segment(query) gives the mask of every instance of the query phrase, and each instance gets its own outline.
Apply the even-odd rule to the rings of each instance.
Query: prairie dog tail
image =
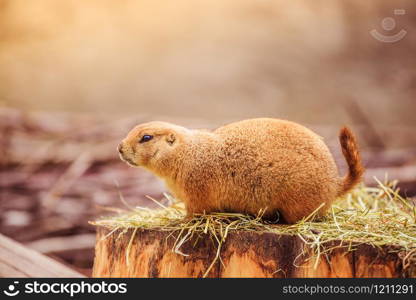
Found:
[[[340,190],[338,197],[344,194],[354,187],[357,183],[361,181],[362,176],[364,172],[364,168],[361,161],[361,157],[358,148],[358,144],[354,135],[350,129],[344,126],[340,131],[339,138],[343,154],[345,158],[348,165],[348,173],[342,180]]]

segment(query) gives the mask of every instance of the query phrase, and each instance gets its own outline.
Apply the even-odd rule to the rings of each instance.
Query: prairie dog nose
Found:
[[[121,143],[120,143],[117,148],[119,153],[122,154],[123,154],[122,145]]]

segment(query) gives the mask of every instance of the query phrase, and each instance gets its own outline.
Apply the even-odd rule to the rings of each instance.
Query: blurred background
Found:
[[[343,173],[345,167],[337,139],[338,129],[346,123],[358,134],[367,168],[366,184],[374,184],[373,176],[400,180],[401,193],[409,197],[416,196],[416,3],[412,0],[349,0],[284,1],[280,0],[179,0],[171,1],[149,0],[0,0],[0,189],[0,232],[76,268],[88,276],[92,264],[95,229],[87,222],[107,213],[130,206],[152,204],[144,195],[161,199],[166,188],[147,172],[128,167],[119,161],[115,147],[135,123],[153,120],[165,120],[192,127],[214,128],[232,121],[253,117],[272,117],[298,121],[324,136]]]

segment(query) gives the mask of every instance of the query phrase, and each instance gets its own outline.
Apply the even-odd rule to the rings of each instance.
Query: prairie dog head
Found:
[[[158,173],[163,166],[171,157],[172,159],[176,149],[183,141],[184,137],[188,130],[186,128],[163,122],[148,122],[150,123],[141,124],[137,126],[130,131],[125,139],[119,144],[118,148],[119,154],[121,159],[130,165],[136,167],[143,167],[155,172]]]

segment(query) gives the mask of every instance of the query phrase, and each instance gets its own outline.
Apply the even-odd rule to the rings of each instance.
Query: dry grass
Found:
[[[321,247],[324,243],[335,241],[342,241],[341,245],[350,248],[354,245],[365,243],[378,247],[389,244],[402,253],[403,264],[405,268],[416,261],[416,208],[413,202],[400,196],[395,182],[380,183],[376,178],[379,187],[367,187],[362,185],[356,188],[350,193],[335,203],[326,217],[317,221],[314,213],[293,225],[282,225],[261,221],[261,210],[257,217],[248,216],[234,213],[217,213],[196,215],[192,218],[185,218],[184,204],[166,195],[170,203],[167,207],[156,200],[150,199],[160,205],[160,209],[152,209],[137,207],[129,212],[110,217],[103,218],[91,223],[98,226],[104,226],[113,230],[133,228],[154,229],[170,232],[176,239],[173,250],[178,254],[187,255],[180,250],[182,245],[193,237],[199,235],[208,235],[215,240],[218,246],[216,257],[211,266],[218,260],[221,260],[220,249],[228,234],[233,231],[246,231],[269,232],[281,234],[297,235],[316,252],[316,265],[320,257],[326,250]],[[205,273],[209,273],[211,267]]]

